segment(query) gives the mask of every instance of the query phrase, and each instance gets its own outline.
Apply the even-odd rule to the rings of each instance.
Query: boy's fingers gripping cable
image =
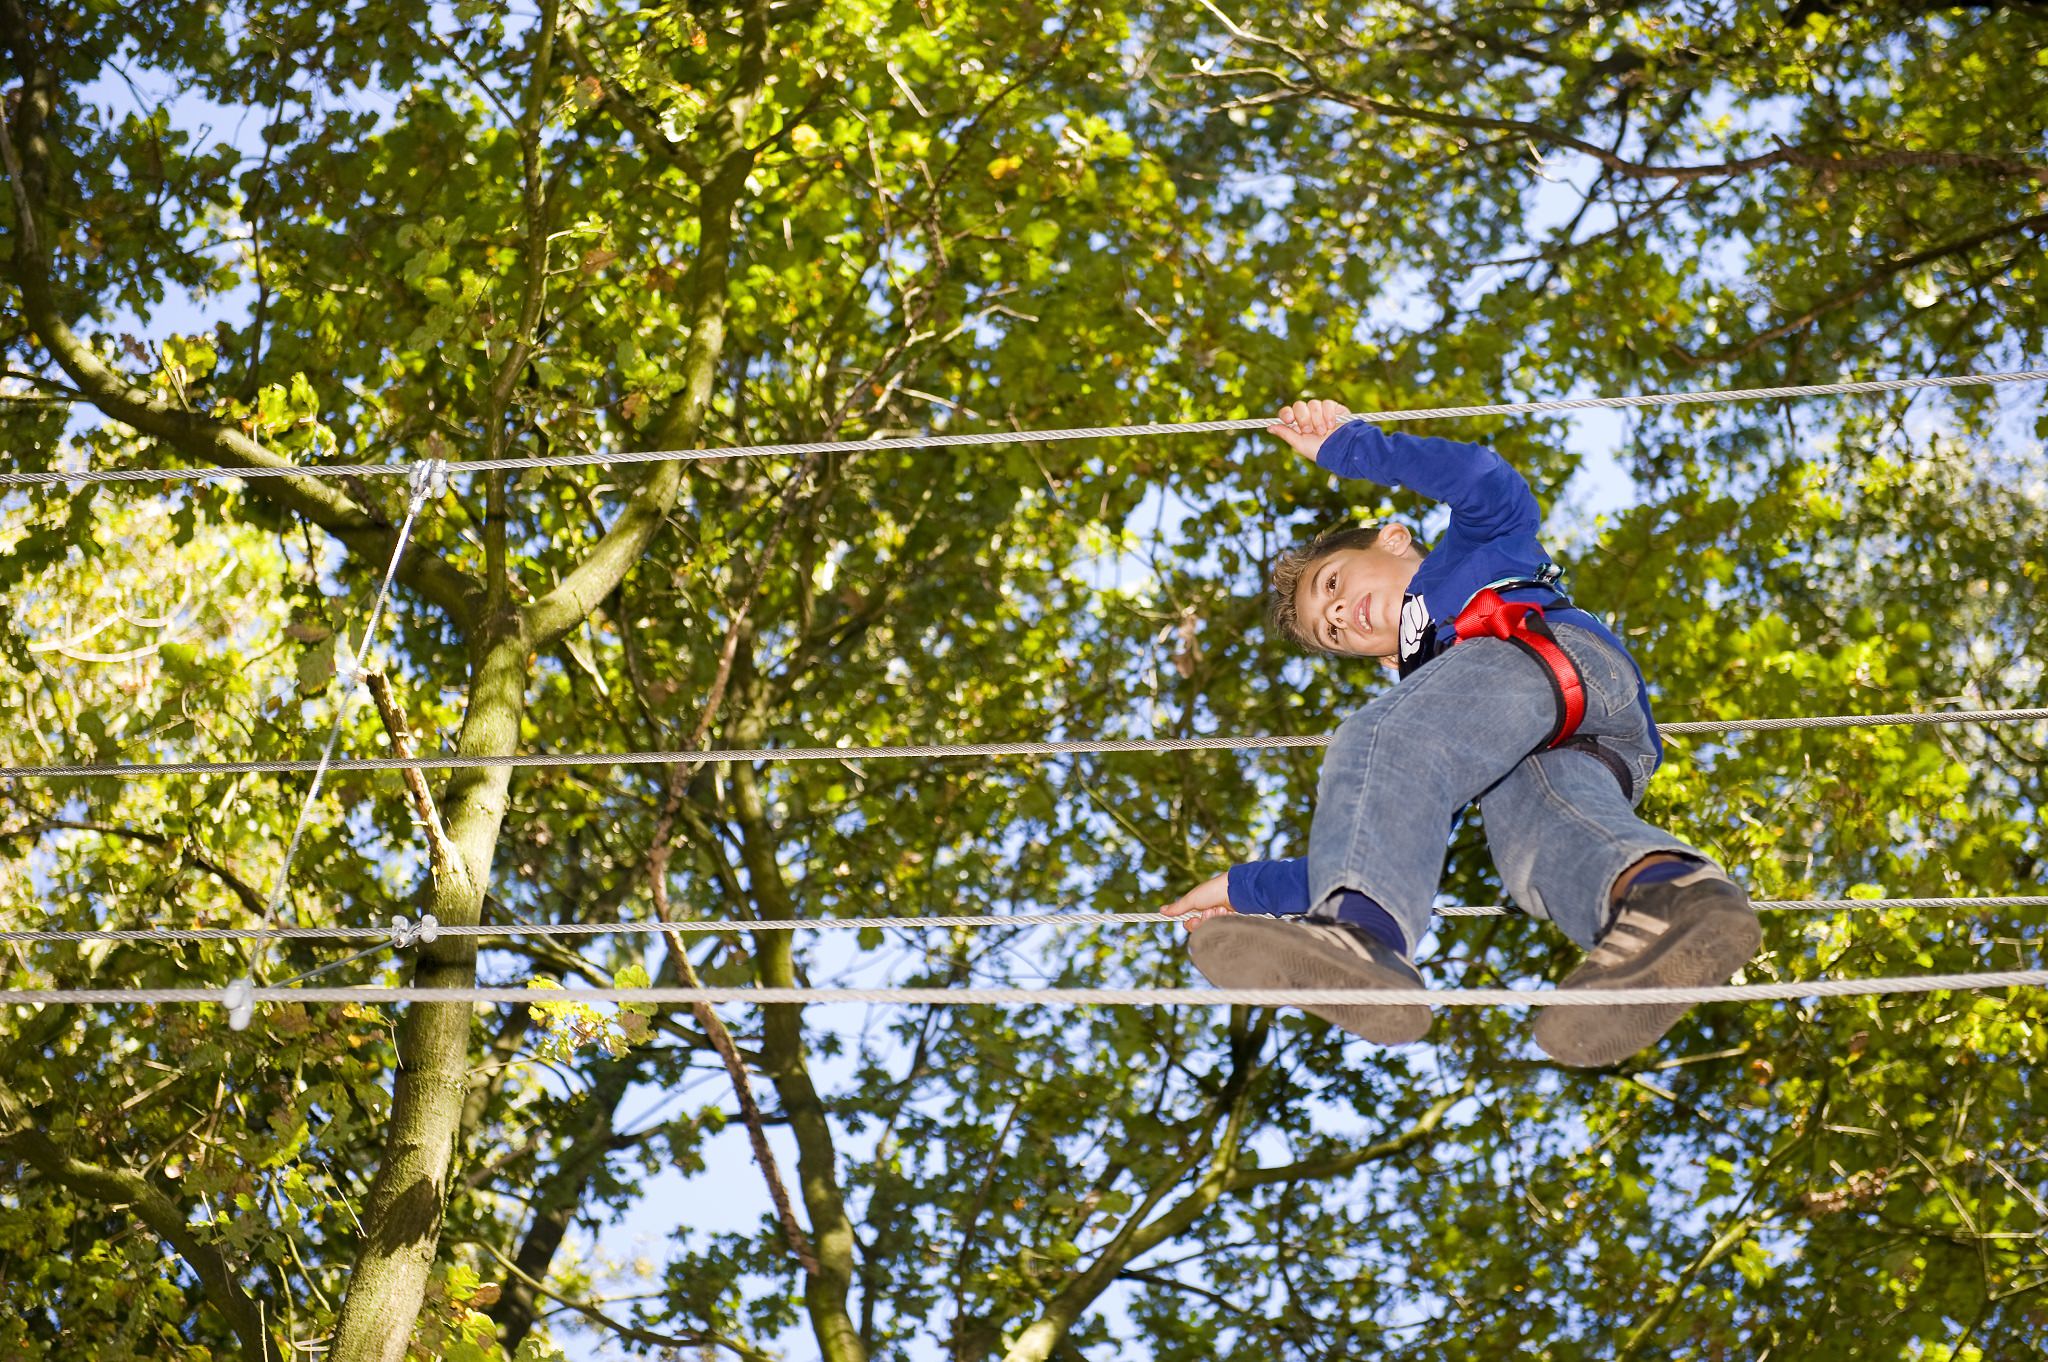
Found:
[[[1302,423],[1294,419],[1292,408],[1288,408],[1266,429],[1268,433],[1278,438],[1300,456],[1314,462],[1320,447],[1321,437],[1308,432]]]

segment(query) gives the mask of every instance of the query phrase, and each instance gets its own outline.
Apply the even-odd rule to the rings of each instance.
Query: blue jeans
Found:
[[[1376,900],[1397,921],[1412,949],[1427,934],[1449,835],[1463,806],[1478,799],[1489,848],[1507,893],[1529,916],[1551,920],[1579,945],[1589,948],[1606,923],[1610,894],[1622,871],[1652,852],[1701,853],[1635,816],[1634,807],[1660,760],[1638,673],[1628,657],[1591,631],[1559,623],[1553,633],[1580,673],[1587,707],[1578,735],[1596,738],[1635,775],[1633,800],[1599,757],[1569,748],[1531,753],[1555,723],[1555,701],[1540,664],[1503,639],[1483,638],[1461,642],[1342,722],[1323,762],[1307,857],[1310,917],[1326,918],[1339,890],[1356,890]]]

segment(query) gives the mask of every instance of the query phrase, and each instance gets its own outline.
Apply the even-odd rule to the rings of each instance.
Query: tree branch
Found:
[[[172,447],[196,462],[230,468],[287,468],[293,464],[236,427],[193,412],[137,386],[108,364],[69,325],[53,291],[53,271],[37,230],[49,154],[45,128],[58,106],[55,76],[37,57],[31,27],[19,0],[0,0],[0,40],[11,52],[24,83],[12,114],[0,109],[0,160],[4,160],[17,212],[16,246],[4,264],[5,275],[20,291],[24,317],[81,394],[104,414]],[[325,478],[268,477],[248,482],[250,492],[329,531],[353,553],[371,562],[390,558],[398,537],[390,516],[365,509]],[[475,583],[435,552],[415,542],[399,568],[398,579],[467,627]]]
[[[1659,165],[1636,161],[1598,143],[1529,120],[1463,113],[1394,102],[1345,91],[1320,69],[1314,57],[1279,40],[1252,32],[1228,17],[1210,0],[1198,0],[1234,37],[1250,45],[1282,53],[1310,74],[1307,84],[1269,66],[1188,72],[1193,79],[1224,81],[1263,75],[1276,87],[1270,93],[1225,104],[1223,108],[1244,108],[1292,99],[1325,98],[1364,113],[1444,128],[1504,132],[1580,153],[1614,173],[1634,179],[1692,180],[1729,177],[1780,166],[1845,173],[1881,173],[1909,169],[1977,170],[2008,178],[2037,181],[2048,179],[2048,166],[1975,153],[1892,148],[1856,149],[1849,147],[1781,146],[1769,152],[1713,163]]]
[[[1475,1085],[1469,1077],[1457,1090],[1437,1100],[1402,1134],[1329,1158],[1305,1160],[1279,1166],[1237,1170],[1230,1178],[1226,1190],[1233,1196],[1257,1187],[1284,1182],[1324,1181],[1348,1174],[1367,1164],[1388,1159],[1432,1138],[1446,1116],[1460,1102],[1472,1095]]]
[[[801,1228],[771,1148],[744,1063],[729,1032],[715,1010],[707,1004],[695,1004],[692,1010],[727,1069],[747,1127],[755,1159],[761,1171],[792,1251],[810,1278],[818,1277],[821,1268]],[[702,749],[719,713],[753,603],[790,522],[803,484],[817,465],[818,455],[809,456],[785,493],[781,510],[732,604],[712,684],[683,751]],[[667,768],[665,803],[657,820],[648,861],[649,882],[657,915],[664,924],[674,922],[666,884],[677,818],[685,798],[693,769],[677,762]],[[700,986],[680,933],[667,929],[663,937],[686,987]]]
[[[742,24],[742,49],[733,90],[715,124],[716,169],[702,191],[699,213],[699,247],[693,272],[692,318],[683,361],[684,382],[648,435],[657,448],[690,448],[699,441],[724,344],[734,220],[755,156],[745,139],[745,124],[765,88],[768,2],[753,0]],[[534,649],[545,650],[577,625],[624,579],[677,502],[684,473],[682,463],[663,462],[636,488],[612,526],[553,590],[523,608]]]
[[[254,887],[203,853],[193,851],[194,839],[136,829],[54,818],[44,818],[8,836],[34,836],[48,830],[64,830],[90,832],[101,836],[126,838],[159,847],[176,847],[182,857],[222,882],[245,908],[259,916],[265,911],[267,900]]]
[[[2048,229],[2048,212],[2043,212],[1919,251],[1881,265],[1854,286],[1826,298],[1803,313],[1755,335],[1739,344],[1705,356],[1684,355],[1688,362],[1698,366],[1710,366],[1745,358],[1768,344],[1802,330],[1826,316],[1858,302],[1885,283],[1912,269],[2008,237]]]
[[[405,784],[417,818],[425,832],[429,846],[431,871],[438,878],[452,874],[465,887],[470,882],[467,867],[460,853],[448,836],[422,771],[414,767],[404,770]],[[414,756],[413,736],[394,698],[388,677],[379,669],[367,673],[366,680],[378,712],[392,740],[394,755],[402,759]]]
[[[751,1362],[774,1362],[773,1356],[751,1348],[740,1342],[714,1333],[695,1331],[682,1335],[666,1335],[627,1324],[612,1318],[591,1305],[556,1293],[518,1267],[487,1241],[472,1241],[488,1253],[516,1280],[536,1295],[546,1298],[614,1333],[623,1341],[650,1347],[675,1349],[715,1347],[724,1348]]]
[[[1616,1355],[1616,1362],[1624,1362],[1638,1355],[1643,1346],[1676,1309],[1692,1282],[1704,1271],[1736,1248],[1754,1231],[1777,1217],[1775,1212],[1752,1212],[1739,1217],[1718,1235],[1682,1272],[1670,1292],[1631,1332]]]
[[[563,44],[572,64],[598,85],[607,104],[635,141],[668,161],[693,182],[702,183],[705,168],[691,147],[662,133],[649,112],[619,80],[613,70],[601,68],[579,42],[573,29],[563,32]],[[599,53],[608,56],[600,39],[593,43]]]
[[[282,1362],[282,1355],[265,1326],[259,1304],[246,1293],[222,1251],[198,1237],[182,1209],[142,1174],[95,1164],[69,1155],[40,1130],[18,1128],[0,1139],[0,1152],[18,1159],[68,1191],[115,1209],[132,1208],[139,1219],[194,1270],[210,1303],[222,1314],[241,1342],[244,1353],[256,1362]],[[8,1089],[0,1086],[0,1128],[20,1126],[31,1119]]]
[[[1189,1228],[1224,1195],[1236,1168],[1248,1097],[1270,1021],[1262,1020],[1250,1034],[1232,1039],[1230,1072],[1210,1112],[1222,1111],[1225,1130],[1207,1156],[1208,1168],[1192,1189],[1173,1206],[1154,1218],[1150,1213],[1187,1172],[1192,1159],[1175,1166],[1144,1198],[1087,1268],[1074,1274],[1006,1352],[1004,1362],[1049,1362],[1066,1343],[1073,1324],[1139,1255]]]

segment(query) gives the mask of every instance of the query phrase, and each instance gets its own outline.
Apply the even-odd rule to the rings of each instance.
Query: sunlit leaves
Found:
[[[743,114],[751,150],[706,444],[1250,415],[1307,389],[1369,407],[1992,366],[2039,349],[2037,179],[2002,163],[2040,140],[2039,23],[2023,6],[1935,12],[1476,12],[1225,8],[1322,62],[1334,94],[1405,100],[1429,119],[1272,94],[1291,56],[1227,34],[1213,12],[831,2],[777,9],[767,95]],[[835,1145],[804,1174],[837,1177],[857,1225],[851,1309],[874,1356],[995,1356],[1093,1261],[1195,1188],[1224,1137],[1226,1084],[1242,1083],[1239,1169],[1330,1159],[1400,1133],[1460,1080],[1474,1085],[1431,1140],[1360,1168],[1248,1185],[1190,1219],[1079,1315],[1070,1347],[1176,1358],[1605,1355],[1667,1305],[1639,1355],[1763,1346],[1823,1359],[2027,1333],[2025,1255],[2038,1252],[2040,1003],[2024,993],[1703,1009],[1630,1076],[1536,1066],[1522,1013],[1442,1015],[1437,1046],[1387,1056],[1293,1014],[969,1009],[806,1020]],[[530,16],[482,3],[354,11],[267,5],[82,10],[56,52],[74,89],[115,59],[252,119],[242,144],[171,109],[98,116],[82,94],[57,137],[60,277],[98,351],[147,388],[310,461],[617,451],[652,442],[691,343],[704,153],[736,76],[737,16],[707,7],[569,7],[556,76],[534,87]],[[714,745],[936,742],[1326,729],[1383,678],[1294,656],[1258,619],[1262,564],[1310,528],[1431,509],[1326,477],[1258,441],[1201,436],[893,453],[698,465],[662,535],[560,649],[530,659],[523,745],[562,752],[673,747],[697,722],[736,603],[786,502],[791,519],[750,600]],[[1626,429],[1634,504],[1599,527],[1555,521],[1580,599],[1617,619],[1669,720],[2039,703],[2047,526],[2038,453],[1965,395],[1955,405],[1854,403],[1669,414]],[[1004,761],[711,764],[691,774],[670,891],[684,912],[722,918],[1138,908],[1237,859],[1301,850],[1318,766],[1312,751]],[[162,497],[149,486],[8,504],[11,761],[298,755],[332,716],[331,668],[380,571],[235,488]],[[275,1007],[237,1039],[206,1009],[7,1019],[8,1084],[80,1149],[163,1180],[254,1281],[283,1280],[294,1339],[326,1336],[388,1116],[393,1041],[380,1012]],[[757,1176],[725,1151],[730,1089],[684,1018],[563,1002],[480,1016],[441,1267],[413,1341],[427,1354],[491,1358],[503,1273],[559,1192],[571,1223],[602,1224],[672,1168],[690,1193]],[[1891,727],[1677,739],[1643,807],[1774,897],[2025,892],[2041,882],[2039,733]],[[255,921],[306,785],[259,778],[16,791],[4,883],[9,921],[71,925]],[[127,1330],[162,1353],[218,1329],[192,1285],[106,1209],[31,1179],[0,1205],[0,1349],[63,1356]],[[646,917],[645,851],[665,787],[657,767],[522,772],[493,861],[493,920]],[[1190,983],[1176,935],[1138,930],[801,936],[795,969],[813,982]],[[420,523],[419,542],[479,575],[504,531],[503,598],[525,603],[573,571],[638,483],[633,469],[569,468],[513,478],[499,512],[471,479]],[[621,1311],[655,1333],[705,1327],[766,1345],[817,1309],[773,1220],[707,1234],[685,1213]],[[2037,963],[2038,914],[1869,911],[1774,916],[1757,979]],[[375,924],[414,906],[424,842],[399,782],[349,772],[317,804],[287,902],[310,920]],[[400,593],[390,668],[429,751],[460,729],[472,657],[459,623]],[[220,983],[250,966],[228,947],[32,951],[7,966],[21,983]],[[1538,923],[1451,923],[1424,962],[1433,984],[1542,982],[1575,957]],[[596,937],[488,950],[486,980],[634,985],[661,971],[645,940]],[[1659,166],[1821,146],[1820,161],[1673,180],[1602,172],[1537,134],[1444,123],[1461,113],[1534,121]],[[111,423],[6,408],[22,466],[160,457]],[[1434,428],[1495,443],[1557,507],[1586,451],[1571,426],[1533,421]],[[766,948],[741,931],[700,938],[708,983],[756,983]],[[1498,901],[1478,826],[1453,841],[1444,892]],[[572,1234],[547,1280],[572,1298],[605,1288]],[[13,368],[46,369],[37,341],[0,310]],[[273,978],[332,957],[302,943],[265,962]],[[537,279],[536,350],[506,367]],[[380,752],[390,740],[358,713],[343,750]],[[537,184],[514,124],[538,100]],[[162,322],[187,295],[225,326]],[[1965,159],[1858,166],[1883,149]],[[762,1019],[736,1009],[740,1045],[760,1054]],[[403,979],[378,956],[351,978]]]

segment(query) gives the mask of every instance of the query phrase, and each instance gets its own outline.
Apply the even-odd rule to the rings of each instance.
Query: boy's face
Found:
[[[1377,657],[1394,667],[1399,648],[1399,625],[1404,593],[1423,559],[1412,552],[1409,536],[1397,527],[1390,527],[1372,548],[1339,550],[1317,561],[1312,572],[1304,573],[1296,588],[1296,613],[1302,629],[1311,631],[1321,647],[1339,655]]]

